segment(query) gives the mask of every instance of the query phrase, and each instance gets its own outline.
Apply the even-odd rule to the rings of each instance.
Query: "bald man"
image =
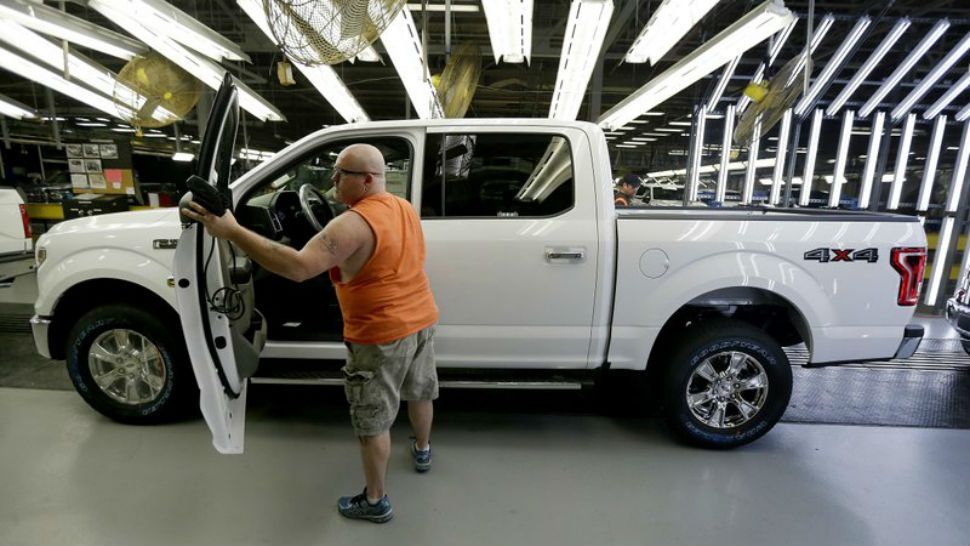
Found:
[[[300,283],[328,271],[336,290],[344,321],[344,336],[348,351],[347,364],[342,368],[352,423],[360,442],[366,485],[362,494],[339,498],[338,511],[346,517],[384,523],[394,516],[384,486],[390,450],[389,430],[396,417],[401,400],[408,400],[408,412],[414,435],[409,446],[417,472],[427,472],[431,465],[430,435],[433,416],[433,401],[438,395],[438,382],[434,359],[433,340],[438,311],[424,271],[425,246],[419,218],[409,202],[385,191],[384,158],[377,148],[363,143],[346,147],[336,158],[333,177],[338,199],[352,208],[332,220],[299,251],[268,239],[239,225],[230,211],[218,218],[193,200],[183,214],[202,223],[212,236],[231,241],[266,269]]]

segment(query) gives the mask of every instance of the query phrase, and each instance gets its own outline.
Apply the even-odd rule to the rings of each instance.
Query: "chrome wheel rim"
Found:
[[[687,383],[686,396],[687,405],[694,417],[707,426],[718,429],[735,428],[751,421],[764,407],[768,394],[768,378],[763,366],[753,357],[746,353],[738,351],[724,351],[708,357],[703,363],[695,368]]]
[[[128,329],[112,329],[100,334],[94,341],[88,351],[88,367],[94,381],[101,391],[113,400],[122,404],[134,406],[154,401],[164,389],[166,381],[165,365],[160,352],[155,344],[139,333]]]

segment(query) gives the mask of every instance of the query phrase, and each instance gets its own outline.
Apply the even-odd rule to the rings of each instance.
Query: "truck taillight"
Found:
[[[913,306],[917,304],[924,273],[927,254],[926,247],[898,247],[891,250],[890,264],[901,276],[897,300],[899,306]]]
[[[21,215],[23,227],[24,239],[32,239],[32,234],[29,217],[27,213],[26,207],[24,204],[20,204],[19,207]]]

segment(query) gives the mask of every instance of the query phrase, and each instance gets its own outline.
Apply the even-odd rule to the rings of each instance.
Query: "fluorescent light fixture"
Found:
[[[878,160],[879,150],[885,122],[885,112],[879,111],[874,118],[871,133],[862,180],[862,186],[860,190],[859,203],[859,208],[867,208],[869,204],[876,166]]]
[[[927,211],[935,178],[937,166],[948,116],[942,115],[935,119],[930,141],[930,144],[924,168],[923,177],[917,200],[916,211]]]
[[[661,58],[717,4],[719,0],[663,0],[624,57],[625,62],[632,63],[644,63],[649,59],[652,65],[656,65]]]
[[[693,153],[691,162],[692,168],[687,187],[687,202],[696,201],[699,184],[699,171],[706,126],[706,110],[702,107],[697,110],[696,129],[692,136],[691,148]]]
[[[423,50],[420,38],[409,10],[401,10],[381,35],[381,40],[404,86],[408,96],[419,118],[424,119],[443,118],[443,110],[436,90],[432,84],[430,75],[423,61]]]
[[[794,69],[785,87],[792,85],[794,81],[802,75],[805,66],[830,29],[834,22],[834,16],[831,14],[827,14],[820,23],[819,26],[813,34],[809,50],[803,50],[799,57]]]
[[[617,144],[613,147],[620,148],[635,148],[635,146],[631,145],[619,144]]]
[[[844,114],[835,163],[832,186],[830,192],[828,206],[834,208],[839,206],[842,188],[845,178],[845,171],[848,155],[848,151],[854,119],[854,112],[848,109]]]
[[[152,48],[197,78],[210,88],[218,90],[221,85],[226,69],[204,57],[186,49],[172,39],[143,24],[125,11],[117,9],[110,0],[89,0],[88,6],[98,11],[103,15],[142,40]],[[281,112],[237,78],[233,79],[238,90],[240,107],[244,109],[262,121],[284,121],[285,119]]]
[[[970,86],[970,72],[967,72],[956,84],[949,86],[944,94],[922,114],[924,119],[931,119],[935,117],[955,99],[960,94]]]
[[[896,210],[899,205],[902,187],[908,162],[916,118],[916,114],[910,113],[907,117],[904,125],[902,138],[900,140],[891,188],[889,200],[887,206],[887,210]]]
[[[911,23],[907,17],[898,21],[861,67],[827,108],[827,115],[832,116],[836,114],[848,100],[909,27]]]
[[[303,74],[345,121],[351,123],[371,120],[370,118],[332,67],[328,65],[310,66],[291,60],[298,70]],[[276,39],[267,23],[265,15],[260,0],[237,0],[237,4],[254,22],[262,31],[270,41],[276,44]]]
[[[158,133],[151,132],[147,133],[144,133],[143,136],[145,138],[165,138],[167,135],[164,133]]]
[[[748,162],[743,186],[741,204],[746,205],[751,204],[755,182],[755,178],[761,133],[761,118],[760,113],[755,121],[752,133],[752,140],[748,147]]]
[[[225,60],[251,62],[249,56],[244,53],[239,45],[211,29],[181,10],[163,0],[99,0],[113,8],[124,12],[136,19],[143,25],[188,47],[216,61]]]
[[[632,138],[633,141],[646,142],[653,142],[658,140],[659,139],[655,138],[633,137],[635,138]]]
[[[125,85],[117,81],[115,73],[101,65],[90,60],[69,48],[65,51],[62,44],[58,44],[15,22],[0,20],[0,39],[42,61],[61,73],[66,71],[70,80],[77,80],[100,92],[121,102],[128,108],[120,112],[116,111],[116,115],[128,115],[142,107],[147,100]],[[168,121],[178,117],[163,108],[157,108],[152,111],[152,116],[159,121]]]
[[[667,133],[675,133],[680,134],[684,133],[684,129],[664,128],[655,128],[655,132],[656,131]]]
[[[572,0],[565,31],[557,78],[553,94],[548,117],[563,120],[575,120],[583,101],[587,85],[600,53],[614,8],[612,0]],[[632,116],[620,123],[614,124],[610,128],[623,126],[628,121],[639,116]]]
[[[902,79],[909,71],[944,34],[950,25],[948,20],[944,19],[937,22],[931,30],[899,65],[862,107],[859,112],[861,117],[867,117],[879,104],[882,100]]]
[[[119,107],[110,99],[87,89],[73,82],[67,80],[60,75],[36,64],[1,46],[0,47],[0,66],[23,77],[55,90],[110,115],[119,116]]]
[[[184,162],[188,162],[192,161],[195,157],[193,153],[185,152],[177,152],[171,157],[175,161]]]
[[[21,103],[3,95],[0,95],[0,115],[19,120],[25,118],[32,119],[37,117],[37,112],[33,109]]]
[[[780,195],[782,184],[782,179],[787,151],[787,147],[793,114],[790,108],[784,112],[782,119],[777,140],[776,161],[772,177],[772,187],[769,199],[770,205],[777,205],[780,201]]]
[[[660,132],[645,132],[640,134],[644,135],[642,136],[660,137],[664,137],[669,135],[668,133]]]
[[[722,97],[726,87],[732,78],[739,63],[743,55],[737,55],[724,69],[718,83],[708,102],[707,107],[709,113],[713,113]]]
[[[909,111],[952,66],[970,49],[970,32],[968,32],[952,50],[947,53],[944,57],[916,86],[892,111],[891,119],[895,120],[900,118]]]
[[[970,159],[970,123],[964,123],[957,159],[951,179],[956,183],[951,183],[945,209],[946,212],[956,212],[959,204],[964,181],[967,173],[968,163]]]
[[[129,60],[135,56],[146,53],[148,49],[142,43],[84,20],[42,3],[28,0],[0,0],[0,20],[12,21],[38,32],[56,37],[78,45],[84,46],[118,58]]]
[[[610,128],[622,125],[663,102],[683,89],[726,64],[745,51],[761,42],[788,24],[793,18],[791,12],[778,2],[768,0],[745,15],[729,27],[682,59],[662,74],[647,83],[601,116],[598,121],[600,126]]]
[[[667,114],[664,112],[655,111],[651,111],[649,112],[645,112],[641,114],[642,116],[655,117],[665,116]]]
[[[966,121],[970,116],[970,104],[968,104],[958,112],[955,118],[958,121]]]
[[[816,109],[813,116],[807,151],[807,155],[805,161],[805,169],[803,177],[804,181],[799,197],[799,206],[807,206],[809,203],[811,189],[814,175],[821,125],[824,113],[823,109]]]
[[[277,153],[246,148],[242,148],[239,153],[239,158],[258,161],[265,161],[274,157]]]
[[[533,0],[481,0],[485,12],[491,45],[496,64],[501,60],[508,63],[530,63],[532,44],[533,10]]]
[[[444,12],[449,9],[454,13],[474,13],[479,11],[479,6],[472,4],[459,4],[451,3],[450,5],[442,4],[427,4],[427,11],[432,12]],[[423,6],[419,3],[407,3],[407,8],[412,11],[423,11]]]
[[[669,125],[674,126],[684,126],[689,127],[693,124],[692,123],[687,121],[671,121],[670,120]]]
[[[798,21],[798,17],[796,15],[788,25],[771,38],[771,44],[769,50],[769,54],[768,67],[772,66],[787,40],[790,36]]]
[[[857,22],[827,63],[822,71],[796,106],[794,111],[795,115],[802,117],[815,102],[823,91],[827,88],[829,83],[836,73],[841,68],[856,45],[866,32],[871,23],[871,19],[863,15]]]
[[[75,124],[78,126],[83,127],[107,127],[107,124],[102,122],[80,122]]]

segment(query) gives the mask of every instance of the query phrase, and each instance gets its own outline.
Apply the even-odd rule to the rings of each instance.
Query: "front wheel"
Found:
[[[132,424],[151,424],[173,420],[185,416],[193,398],[198,401],[198,392],[177,323],[166,322],[157,314],[125,304],[111,304],[95,308],[81,317],[68,335],[66,357],[69,375],[77,391],[92,408],[117,421]]]
[[[691,444],[711,448],[732,448],[751,442],[765,434],[778,422],[788,405],[792,387],[792,373],[787,356],[775,341],[760,330],[745,323],[716,320],[697,324],[685,332],[671,353],[664,383],[665,416],[669,426],[681,438]]]

